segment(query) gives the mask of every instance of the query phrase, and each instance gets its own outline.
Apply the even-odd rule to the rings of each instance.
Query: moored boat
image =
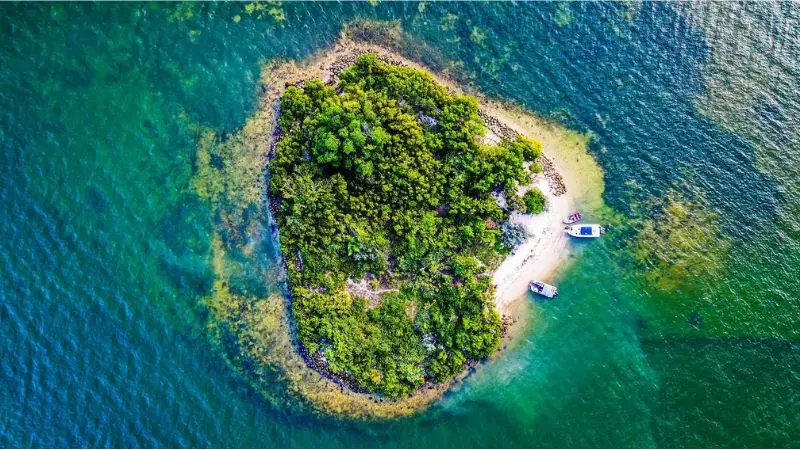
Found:
[[[580,212],[575,212],[575,213],[565,218],[563,221],[564,224],[571,224],[579,221],[583,218]]]
[[[538,280],[535,280],[529,283],[529,289],[533,292],[537,294],[548,298],[552,298],[558,295],[558,291],[556,287]]]
[[[597,224],[587,224],[583,225],[574,225],[568,226],[564,228],[565,232],[571,236],[575,237],[584,238],[597,238],[605,233],[605,228]]]

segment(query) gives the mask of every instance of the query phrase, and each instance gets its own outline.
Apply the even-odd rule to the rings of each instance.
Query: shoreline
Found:
[[[300,61],[281,61],[268,64],[262,68],[258,109],[241,130],[243,140],[251,144],[265,169],[281,136],[276,122],[279,115],[279,99],[286,87],[317,77],[327,84],[337,82],[339,74],[361,54],[374,53],[385,62],[421,69],[432,75],[436,81],[454,93],[474,96],[478,100],[480,112],[489,130],[502,136],[509,134],[524,134],[542,142],[543,156],[548,158],[546,173],[536,174],[532,179],[534,184],[541,185],[549,204],[546,211],[536,216],[514,214],[513,220],[525,223],[529,238],[495,269],[493,279],[499,282],[495,294],[495,305],[503,321],[503,336],[500,349],[488,359],[493,360],[515,340],[516,322],[525,316],[521,301],[532,275],[544,277],[554,271],[567,256],[566,238],[557,225],[574,203],[568,187],[574,183],[572,174],[565,178],[560,166],[558,144],[566,139],[588,157],[585,150],[589,137],[552,124],[519,108],[505,106],[478,93],[470,92],[416,62],[380,45],[354,41],[344,35],[334,45]],[[282,372],[290,389],[320,411],[360,418],[389,418],[413,414],[440,398],[483,363],[479,362],[469,363],[463,372],[447,382],[438,384],[426,383],[408,397],[397,399],[386,399],[377,395],[353,390],[340,380],[324,376],[296,342],[291,321],[291,296],[276,300],[274,296],[258,301],[251,316],[230,316],[248,325],[243,333],[247,338],[265,342],[253,349],[245,349],[251,357]],[[255,336],[250,328],[266,319],[255,315],[259,309],[270,310],[272,328],[259,330],[265,336]],[[275,239],[278,231],[271,218],[269,226]],[[263,189],[264,204],[269,205],[265,185]],[[562,239],[554,239],[547,233],[558,233]],[[273,349],[269,344],[282,343]],[[282,262],[285,272],[285,260],[281,257]]]
[[[481,110],[505,126],[512,132],[532,137],[542,143],[542,173],[533,175],[532,184],[520,188],[520,194],[537,186],[547,199],[546,210],[537,215],[513,213],[510,221],[525,226],[527,239],[494,270],[493,280],[496,287],[495,302],[499,313],[512,316],[530,296],[527,284],[535,278],[556,285],[552,277],[569,263],[573,248],[571,238],[563,232],[563,219],[573,213],[580,210],[587,219],[600,212],[603,205],[602,195],[604,186],[602,174],[596,161],[586,151],[591,136],[569,131],[562,127],[556,126],[514,105],[507,105],[491,100],[481,99]]]
[[[534,279],[550,282],[547,278],[556,271],[569,254],[569,240],[562,230],[561,220],[569,214],[573,203],[567,195],[557,196],[550,191],[550,184],[543,176],[531,185],[537,187],[545,194],[547,205],[546,210],[537,215],[512,213],[510,222],[525,226],[527,239],[502,261],[493,274],[493,281],[496,287],[495,298],[495,306],[501,315],[507,316],[512,314],[514,303],[525,299],[528,291],[528,283]]]

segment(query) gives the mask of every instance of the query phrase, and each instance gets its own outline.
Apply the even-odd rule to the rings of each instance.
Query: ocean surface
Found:
[[[396,446],[453,447],[800,447],[800,3],[385,3],[298,3],[253,8],[244,4],[0,3],[0,436],[1,447],[373,447]],[[349,421],[312,413],[260,393],[246,377],[232,370],[205,330],[209,314],[199,300],[209,292],[212,276],[209,257],[213,218],[190,188],[198,123],[224,134],[235,131],[254,110],[259,66],[275,58],[301,58],[332,44],[346,23],[363,18],[397,21],[410,37],[436,51],[457,75],[489,95],[514,102],[592,137],[590,149],[605,173],[605,201],[615,224],[603,239],[576,248],[572,264],[556,276],[562,296],[548,303],[532,299],[531,318],[518,344],[478,371],[423,414],[386,422]],[[662,218],[654,204],[676,197],[713,216],[713,232],[694,253],[713,255],[714,269],[677,290],[657,290],[634,249],[643,229]]]

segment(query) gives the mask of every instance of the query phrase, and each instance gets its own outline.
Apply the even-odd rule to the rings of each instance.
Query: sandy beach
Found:
[[[528,290],[528,283],[534,279],[546,280],[568,254],[568,237],[563,231],[562,219],[571,213],[572,203],[567,193],[556,197],[549,189],[550,182],[540,173],[532,186],[538,187],[547,197],[547,206],[545,211],[536,215],[512,213],[511,222],[525,226],[527,238],[512,254],[508,256],[494,272],[493,281],[496,286],[495,303],[499,313],[503,315],[511,315],[513,303],[521,300]]]
[[[563,232],[563,218],[579,210],[586,218],[601,210],[603,204],[602,195],[604,188],[602,173],[596,161],[586,150],[591,136],[570,131],[513,105],[503,104],[493,100],[480,98],[482,112],[494,119],[508,132],[521,134],[535,139],[542,143],[543,155],[550,163],[549,171],[551,176],[546,176],[548,171],[533,176],[531,185],[519,188],[520,194],[537,186],[548,200],[545,211],[537,215],[513,213],[510,221],[524,225],[528,238],[495,269],[492,279],[496,287],[495,303],[499,313],[505,316],[515,316],[520,303],[528,298],[528,284],[533,278],[555,284],[556,280],[551,278],[558,268],[563,268],[571,252],[570,237]]]

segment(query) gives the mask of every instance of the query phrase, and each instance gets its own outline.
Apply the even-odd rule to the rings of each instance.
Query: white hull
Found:
[[[548,298],[552,298],[558,295],[558,291],[556,287],[538,280],[533,280],[529,285],[530,291],[534,293]]]
[[[568,226],[564,228],[565,232],[571,236],[581,238],[597,238],[601,236],[605,231],[603,227],[597,224],[588,224],[584,225],[574,225]]]

